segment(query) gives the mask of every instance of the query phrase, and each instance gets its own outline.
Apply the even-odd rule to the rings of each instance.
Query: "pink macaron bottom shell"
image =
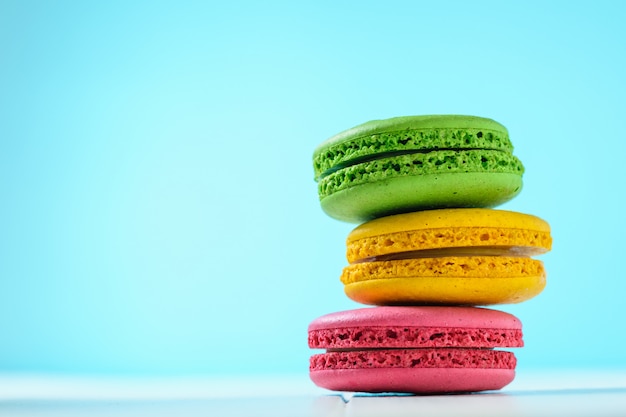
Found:
[[[328,389],[342,391],[427,393],[469,392],[500,389],[512,381],[515,375],[516,359],[512,352],[491,349],[455,348],[426,348],[422,349],[379,349],[332,351],[311,356],[310,361],[310,377],[316,385]]]
[[[354,369],[314,370],[310,371],[310,378],[317,386],[335,391],[382,393],[402,393],[425,394],[475,392],[501,389],[514,379],[515,371],[511,369],[458,368],[375,368],[371,369]]]
[[[487,349],[453,348],[428,348],[426,349],[379,349],[365,350],[333,351],[320,354],[312,355],[310,359],[310,370],[341,369],[397,368],[466,368],[515,369],[516,359],[512,352],[506,351]]]

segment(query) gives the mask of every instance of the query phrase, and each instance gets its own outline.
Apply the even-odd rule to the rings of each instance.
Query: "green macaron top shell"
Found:
[[[370,121],[335,135],[316,148],[313,155],[314,174],[317,180],[346,166],[381,157],[406,153],[424,152],[441,149],[490,149],[511,153],[513,149],[506,127],[493,120],[474,116],[448,115],[432,115],[428,116],[409,116]]]

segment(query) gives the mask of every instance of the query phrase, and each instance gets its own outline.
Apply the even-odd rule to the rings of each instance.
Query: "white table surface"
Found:
[[[561,371],[519,372],[514,382],[501,391],[466,395],[413,396],[387,396],[344,393],[338,394],[315,387],[305,375],[284,377],[208,378],[156,378],[150,379],[31,375],[0,375],[0,416],[156,416],[230,416],[292,416],[482,416],[583,416],[587,417],[626,416],[626,370],[606,371]]]

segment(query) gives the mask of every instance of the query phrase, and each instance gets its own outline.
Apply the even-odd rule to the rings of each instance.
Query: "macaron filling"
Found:
[[[373,256],[354,260],[352,264],[356,263],[386,261],[427,258],[459,257],[490,256],[527,257],[541,253],[535,247],[519,246],[491,246],[475,247],[469,246],[467,247],[441,248],[406,251]]]

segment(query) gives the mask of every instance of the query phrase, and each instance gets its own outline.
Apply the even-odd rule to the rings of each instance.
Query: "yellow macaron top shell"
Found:
[[[551,249],[552,241],[549,224],[536,216],[511,211],[476,208],[463,208],[422,211],[385,217],[366,222],[353,230],[347,238],[347,258],[350,263],[403,252],[455,248],[458,256],[460,248],[477,248],[483,252],[491,250],[503,255],[529,256],[544,253]]]

